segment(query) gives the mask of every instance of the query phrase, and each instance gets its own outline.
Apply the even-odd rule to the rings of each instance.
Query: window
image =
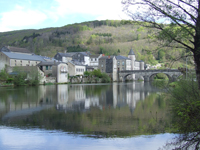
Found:
[[[52,69],[52,66],[49,66],[49,69]]]
[[[48,66],[46,66],[46,70],[48,70]]]
[[[116,62],[119,64],[117,65],[120,65],[120,61]]]
[[[100,66],[103,67],[103,64]]]
[[[122,65],[124,66],[124,61],[122,61]]]

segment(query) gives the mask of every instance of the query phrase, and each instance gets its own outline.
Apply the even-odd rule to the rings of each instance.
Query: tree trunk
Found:
[[[197,77],[198,87],[200,91],[200,53],[196,55],[194,55],[194,58],[196,66],[195,65],[196,73],[196,79]]]
[[[196,26],[194,40],[194,50],[192,50],[192,51],[194,55],[195,66],[196,72],[196,76],[198,84],[199,91],[200,89],[200,0],[198,0],[198,7],[197,7],[198,9],[196,21]]]

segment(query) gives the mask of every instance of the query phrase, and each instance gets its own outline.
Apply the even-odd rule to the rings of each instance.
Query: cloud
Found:
[[[75,0],[71,1],[67,0],[45,0],[41,1],[37,0],[20,0],[22,1],[17,1],[11,5],[11,3],[5,1],[4,5],[5,6],[1,5],[2,9],[5,8],[4,12],[0,12],[0,32],[2,32],[23,29],[35,29],[49,27],[63,26],[67,24],[72,24],[72,23],[88,21],[97,20],[104,20],[108,19],[113,20],[129,19],[129,17],[124,14],[122,10],[121,0],[103,0],[99,1],[89,0]],[[10,10],[8,10],[8,5],[9,7]]]
[[[1,13],[0,26],[0,32],[13,30],[15,29],[28,28],[28,27],[36,25],[42,22],[47,19],[47,18],[46,14],[38,10],[34,10],[28,9],[22,6],[18,5],[16,5],[14,9],[10,11]]]
[[[61,0],[55,0],[55,1],[57,4],[57,6],[53,8],[56,10],[55,13],[60,16],[63,17],[66,15],[69,15],[74,13],[78,13],[87,15],[87,14],[96,16],[97,20],[116,19],[127,19],[127,18],[122,11],[122,9],[121,0],[103,0],[99,1],[89,0],[75,0],[71,1]]]

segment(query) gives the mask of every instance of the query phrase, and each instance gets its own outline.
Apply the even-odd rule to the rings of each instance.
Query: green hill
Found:
[[[170,62],[177,57],[185,54],[185,51],[181,49],[177,50],[160,49],[153,51],[159,46],[154,43],[150,43],[148,37],[148,29],[143,27],[139,26],[132,21],[128,21],[108,20],[103,21],[93,21],[76,24],[67,25],[62,27],[56,28],[48,28],[36,30],[23,30],[7,32],[0,33],[0,47],[7,45],[11,46],[27,48],[32,52],[38,54],[46,56],[52,57],[58,52],[65,52],[67,49],[67,52],[78,51],[90,51],[92,54],[103,53],[107,55],[122,55],[127,56],[130,49],[133,48],[136,55],[137,60],[142,60],[150,64],[164,63],[165,65]],[[185,62],[182,60],[178,60],[180,61],[175,63],[174,67],[178,66],[183,67]],[[152,50],[152,52],[147,51],[145,49]]]

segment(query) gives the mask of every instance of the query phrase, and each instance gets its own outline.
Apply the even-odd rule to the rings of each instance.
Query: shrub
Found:
[[[12,78],[8,78],[6,82],[9,83],[11,83],[15,80]]]
[[[102,73],[102,83],[106,83],[111,82],[111,80],[109,76],[105,73]]]

